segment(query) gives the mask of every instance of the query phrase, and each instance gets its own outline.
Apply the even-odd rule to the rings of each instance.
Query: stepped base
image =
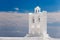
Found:
[[[0,40],[44,40],[43,38],[39,37],[0,37]],[[44,39],[46,40],[52,40],[54,39]]]

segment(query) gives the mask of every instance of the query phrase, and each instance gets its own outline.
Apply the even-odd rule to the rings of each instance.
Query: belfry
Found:
[[[46,11],[42,11],[41,13],[41,9],[38,5],[34,10],[34,13],[29,13],[29,31],[27,36],[30,37],[48,37],[47,30],[47,12]]]

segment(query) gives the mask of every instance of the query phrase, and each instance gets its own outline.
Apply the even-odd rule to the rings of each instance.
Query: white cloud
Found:
[[[23,20],[28,20],[28,17],[27,17],[28,16],[28,14],[24,14],[22,13],[22,14],[20,14],[16,12],[15,14],[14,12],[0,12],[0,22],[3,19],[3,20],[18,21],[20,22],[21,19],[21,23]],[[48,12],[47,16],[48,15],[47,18],[48,18],[48,23],[52,23],[52,22],[60,22],[60,12]],[[27,18],[27,19],[26,19]]]
[[[16,27],[17,25],[18,27],[27,27],[28,26],[28,14],[20,14],[16,12],[15,14],[14,12],[0,12],[0,28],[1,26],[7,26],[10,27],[10,26],[13,26]],[[49,11],[47,15],[48,15],[48,23],[60,22],[60,12],[52,12],[50,13]],[[60,30],[60,29],[54,27],[49,27],[49,29],[53,29],[53,30],[57,29],[57,30]],[[18,31],[19,32],[19,31]],[[59,32],[58,33],[59,33]],[[60,35],[60,34],[59,34]]]
[[[20,13],[17,13],[17,12],[15,13],[14,12],[0,12],[0,27],[1,25],[15,25],[15,26],[17,25],[17,26],[20,26],[23,25],[24,26],[26,22],[28,22],[28,14],[26,13],[26,14],[23,14],[22,13],[20,14]],[[48,23],[60,22],[60,12],[48,12],[47,16],[48,15],[47,17],[48,17]],[[12,23],[14,23],[12,24]],[[26,25],[28,25],[26,24]],[[24,25],[23,24],[24,24]]]
[[[48,30],[50,31],[48,31],[51,36],[54,37],[60,38],[60,24],[59,26],[60,20],[60,12],[48,12],[48,14],[47,15],[49,16],[47,16],[49,25],[48,26]],[[56,24],[53,23],[58,23],[58,25]]]
[[[48,12],[47,16],[48,14],[48,23],[59,22],[60,22],[60,12],[49,12],[51,13]]]
[[[15,10],[19,10],[19,8],[14,8]]]
[[[0,12],[0,28],[2,27],[12,27],[10,28],[15,27],[15,29],[17,29],[18,27],[18,33],[20,31],[21,33],[25,31],[26,33],[26,30],[25,30],[28,25],[28,16],[27,15],[29,14],[20,14],[16,12],[17,13],[9,12],[11,13],[7,12]],[[2,30],[4,28],[1,29]],[[14,29],[13,28],[13,30],[14,30]],[[20,29],[21,29],[22,30],[20,30]],[[16,31],[17,31],[17,30],[16,30]]]

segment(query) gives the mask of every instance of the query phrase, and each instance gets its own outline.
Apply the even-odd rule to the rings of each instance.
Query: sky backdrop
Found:
[[[33,12],[33,8],[37,6],[39,6],[43,9],[41,10],[47,10],[49,12],[57,11],[60,10],[60,0],[0,0],[0,11],[17,11],[13,8],[19,8],[19,12]]]
[[[59,19],[60,15],[60,0],[0,0],[0,36],[21,36],[21,37],[25,35],[27,32],[28,34],[28,15],[26,14],[27,15],[21,13],[24,13],[33,12],[35,7],[38,6],[40,6],[41,10],[44,10],[48,12],[47,16],[48,14],[47,22],[48,20],[48,32],[52,38],[53,37],[60,38],[60,17]],[[19,12],[19,13],[18,14],[18,12]]]

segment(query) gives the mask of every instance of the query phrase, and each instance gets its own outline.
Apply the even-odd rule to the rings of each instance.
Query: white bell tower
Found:
[[[38,6],[33,10],[35,10],[34,13],[39,13],[41,10],[42,9]]]
[[[29,13],[29,30],[28,37],[48,37],[47,30],[47,12],[46,11],[42,11],[41,13],[41,9],[38,5],[34,10],[34,13]]]

